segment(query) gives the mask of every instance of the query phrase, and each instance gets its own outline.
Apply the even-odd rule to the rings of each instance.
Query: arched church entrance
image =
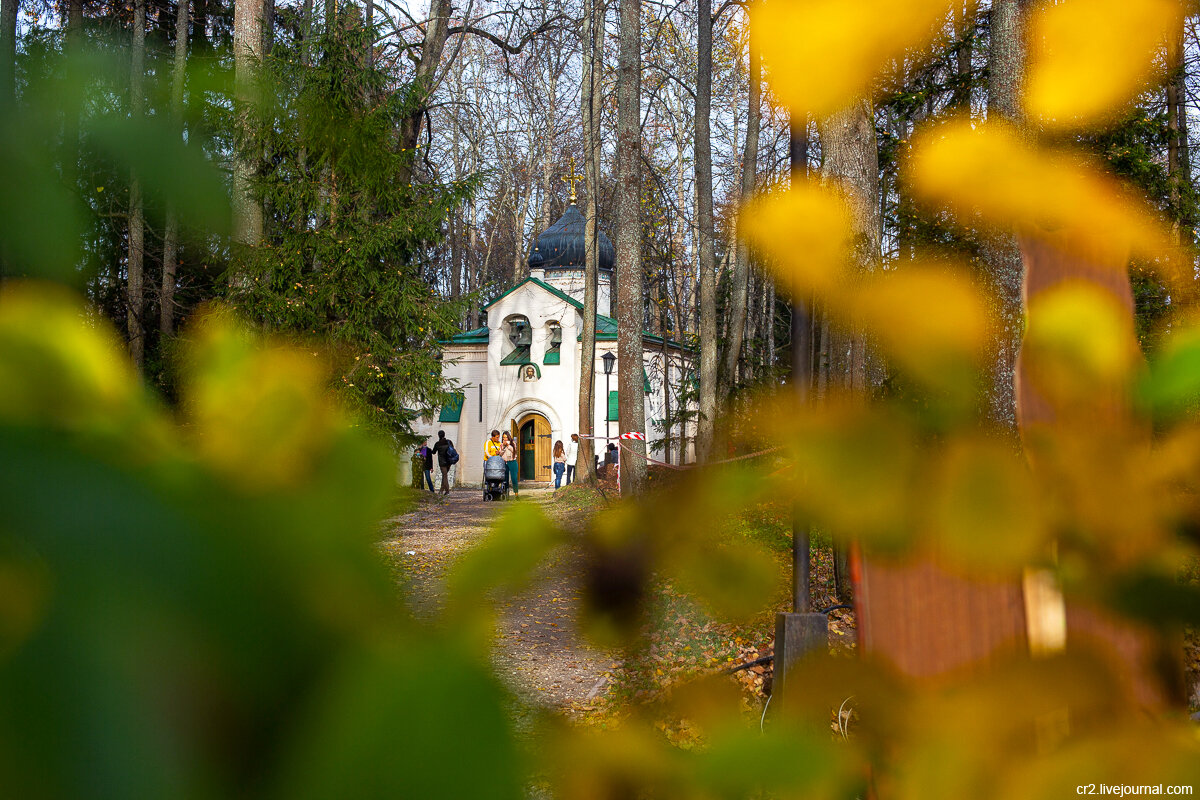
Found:
[[[514,421],[512,434],[519,447],[518,458],[520,481],[550,481],[552,477],[551,470],[552,436],[550,423],[542,414],[531,412]]]

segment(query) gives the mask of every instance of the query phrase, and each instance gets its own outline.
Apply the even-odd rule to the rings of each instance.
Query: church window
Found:
[[[561,326],[556,322],[548,322],[549,332],[549,338],[543,363],[547,365],[555,365],[560,364],[561,355],[562,333]]]

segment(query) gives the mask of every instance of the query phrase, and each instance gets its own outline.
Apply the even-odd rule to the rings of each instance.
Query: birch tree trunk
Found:
[[[239,127],[245,132],[253,123],[253,111],[256,101],[257,66],[262,56],[263,30],[263,0],[239,0],[235,3],[234,18],[235,104]],[[235,159],[232,178],[233,199],[233,237],[236,244],[255,248],[262,239],[263,216],[261,207],[255,199],[252,190],[252,176],[256,169],[255,159],[248,153],[244,153]]]
[[[697,459],[703,464],[712,458],[717,403],[717,369],[718,363],[716,301],[716,277],[714,273],[714,235],[712,187],[712,157],[710,127],[712,72],[712,28],[710,0],[698,0],[698,27],[695,120],[695,172],[698,239],[700,364],[699,369],[699,415],[696,438]]]
[[[160,300],[160,331],[169,337],[174,331],[174,298],[178,258],[178,237],[179,219],[173,203],[168,203],[165,223]],[[189,0],[178,0],[175,31],[176,40],[172,76],[171,103],[171,119],[177,136],[183,136],[183,119],[184,87],[188,42],[189,16]]]
[[[1012,234],[1008,232],[987,237],[982,248],[994,294],[996,316],[998,321],[997,350],[993,367],[990,396],[991,415],[995,421],[1015,431],[1016,420],[1014,380],[1016,360],[1020,344],[1023,310],[1022,290],[1023,266],[1018,245]],[[988,119],[1002,118],[1020,124],[1020,94],[1024,61],[1023,21],[1028,0],[993,0],[990,22],[991,43],[988,58],[989,77]]]
[[[129,210],[127,265],[127,331],[131,358],[140,371],[144,363],[144,245],[145,225],[143,201],[138,177],[135,171],[131,176]],[[145,0],[134,0],[134,13],[132,35],[130,86],[130,105],[132,118],[137,123],[144,115],[144,72],[146,5]]]
[[[585,225],[585,285],[581,353],[578,422],[580,435],[575,473],[577,479],[590,484],[596,481],[594,441],[595,395],[595,341],[598,277],[598,245],[597,228],[600,156],[599,126],[602,88],[603,30],[604,11],[600,0],[584,0],[582,111],[585,141],[585,177],[587,193]]]
[[[645,432],[645,415],[643,392],[643,335],[644,312],[641,255],[640,180],[641,154],[640,150],[641,26],[639,0],[621,0],[617,77],[618,87],[616,167],[618,229],[616,247],[616,262],[618,342],[618,390],[619,426],[621,432]],[[641,494],[645,488],[647,471],[645,441],[627,440],[622,448],[620,473],[621,491],[627,494]]]
[[[721,403],[725,405],[734,384],[741,354],[746,323],[749,282],[749,255],[747,246],[740,236],[736,240],[731,281],[731,304],[728,327],[729,335],[722,374]],[[752,30],[749,39],[749,101],[741,180],[740,197],[743,204],[747,202],[755,192],[756,182],[760,111],[761,70]]]

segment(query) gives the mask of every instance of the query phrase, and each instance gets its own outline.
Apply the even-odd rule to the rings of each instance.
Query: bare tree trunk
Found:
[[[1168,140],[1168,168],[1171,179],[1171,194],[1173,206],[1178,210],[1183,186],[1191,183],[1191,174],[1188,144],[1188,132],[1186,99],[1187,61],[1183,58],[1184,52],[1183,29],[1181,25],[1170,48],[1169,56],[1171,63],[1172,73],[1166,87],[1169,135]],[[1193,243],[1193,232],[1190,226],[1176,222],[1175,226],[1180,245],[1189,249]]]
[[[643,335],[644,313],[641,253],[640,181],[641,151],[640,143],[641,27],[639,0],[621,0],[617,78],[618,85],[616,162],[617,168],[617,210],[616,275],[617,287],[619,422],[621,432],[645,432],[643,386]],[[640,494],[644,491],[647,473],[645,441],[628,440],[622,448],[620,476],[622,493]]]
[[[131,176],[129,211],[127,267],[127,331],[131,358],[140,371],[144,363],[144,349],[145,345],[143,317],[144,303],[144,210],[139,179],[135,171]],[[132,36],[130,94],[131,117],[139,122],[144,113],[144,71],[146,8],[145,0],[134,0],[134,12]]]
[[[263,4],[262,17],[262,54],[269,55],[272,53],[275,33],[275,8],[276,4],[275,0],[262,0]]]
[[[174,298],[178,259],[178,216],[173,203],[168,203],[165,225],[160,300],[160,331],[168,336],[174,333]],[[185,78],[188,42],[189,14],[189,0],[178,0],[176,15],[176,41],[172,75],[171,108],[172,122],[178,135],[183,136],[184,82]]]
[[[449,34],[449,19],[452,8],[451,0],[431,0],[428,21],[425,28],[425,36],[421,48],[420,60],[416,62],[410,90],[410,106],[412,110],[401,122],[398,130],[401,147],[413,153],[419,139],[422,122],[426,111],[426,102],[436,88],[435,79],[443,50]],[[408,182],[411,177],[411,163],[398,178],[403,182]]]
[[[17,20],[19,9],[19,0],[0,0],[0,108],[15,104],[16,94],[15,70],[16,52]]]
[[[952,95],[951,105],[969,111],[971,107],[971,91],[970,84],[972,49],[969,38],[974,26],[976,0],[966,0],[961,7],[955,9],[954,14],[956,43],[955,52],[955,69],[957,82]]]
[[[546,133],[543,161],[541,192],[542,196],[538,228],[535,233],[539,234],[551,225],[552,210],[551,195],[553,183],[553,171],[555,150],[551,127]],[[549,94],[549,106],[547,118],[552,124],[555,118],[557,94],[552,84]]]
[[[244,131],[249,129],[253,122],[256,97],[257,66],[262,56],[263,28],[263,0],[242,0],[235,3],[233,48],[235,64],[235,105],[239,127]],[[233,167],[233,211],[234,215],[233,240],[241,246],[256,247],[262,239],[263,216],[261,207],[254,197],[251,184],[257,166],[256,159],[246,152],[236,157]]]
[[[585,235],[585,285],[581,353],[578,421],[580,437],[575,473],[577,478],[587,483],[596,483],[595,451],[593,438],[595,411],[595,340],[598,284],[598,241],[597,230],[600,154],[601,143],[599,131],[602,85],[603,4],[598,0],[584,0],[582,112],[585,138],[585,173],[587,193]]]
[[[819,335],[818,356],[816,383],[817,399],[822,400],[827,396],[830,370],[830,325],[827,313],[822,313]]]
[[[838,183],[847,194],[852,212],[855,239],[858,243],[854,259],[862,269],[871,269],[881,256],[878,153],[872,104],[864,99],[823,121],[819,126],[826,175]],[[851,343],[850,386],[855,391],[864,391],[867,381],[867,363],[865,342],[861,332],[854,332]]]
[[[66,36],[68,51],[74,54],[78,53],[83,34],[83,0],[67,0],[67,21]]]
[[[747,313],[749,256],[748,249],[742,237],[737,237],[731,279],[731,307],[729,317],[729,334],[721,383],[720,402],[724,406],[734,383],[738,364],[741,358],[742,346]],[[755,192],[756,185],[760,108],[761,70],[752,30],[749,41],[749,98],[746,137],[743,160],[740,197],[743,204],[747,202]]]
[[[1020,252],[1015,237],[1007,234],[987,237],[982,248],[994,292],[996,315],[999,325],[991,391],[991,415],[998,423],[1016,430],[1014,379],[1016,360],[1020,343],[1023,313],[1022,287],[1023,269]],[[990,23],[989,80],[988,115],[990,119],[1001,118],[1020,124],[1020,93],[1024,63],[1023,21],[1028,0],[993,0]]]
[[[467,289],[469,294],[474,295],[479,288],[480,282],[475,262],[477,255],[478,236],[477,221],[477,207],[473,199],[470,208],[470,225],[468,245],[468,252],[464,260],[467,270]],[[480,311],[477,299],[472,299],[467,326],[472,330],[479,327]]]
[[[775,314],[776,300],[775,287],[773,279],[768,279],[765,323],[767,330],[767,340],[764,367],[769,370],[774,370],[776,359]]]
[[[314,0],[304,0],[302,8],[302,38],[300,50],[301,60],[302,65],[308,67],[311,63],[312,41],[312,37],[314,10]]]
[[[698,25],[695,118],[695,172],[699,262],[699,329],[701,344],[699,376],[699,415],[696,442],[697,458],[702,463],[711,460],[717,409],[717,369],[718,365],[716,303],[716,277],[714,273],[714,235],[712,187],[712,157],[710,129],[712,70],[712,28],[710,0],[698,0]]]
[[[514,240],[513,285],[528,277],[528,265],[524,248],[524,225],[528,214],[533,192],[533,185],[530,183],[525,194],[520,203],[519,208],[514,204]],[[525,169],[527,176],[530,170]]]

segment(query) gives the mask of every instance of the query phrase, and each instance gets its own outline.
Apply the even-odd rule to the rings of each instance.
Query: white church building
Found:
[[[538,236],[528,258],[529,276],[485,306],[487,325],[443,341],[443,379],[456,393],[437,417],[420,420],[416,431],[436,440],[436,431],[443,430],[460,452],[460,461],[452,475],[456,486],[474,486],[482,484],[483,445],[492,430],[510,431],[518,445],[520,481],[552,482],[552,447],[559,439],[568,446],[571,433],[578,433],[582,342],[585,249],[584,242],[585,221],[573,198],[562,217]],[[666,424],[677,418],[682,386],[694,373],[690,350],[668,339],[643,332],[644,405],[650,458],[673,463],[691,459],[692,424]],[[597,437],[620,435],[617,419],[617,324],[612,314],[614,249],[604,232],[599,233],[599,268],[595,360],[595,404],[591,428]],[[602,455],[605,443],[598,440],[595,450]]]

